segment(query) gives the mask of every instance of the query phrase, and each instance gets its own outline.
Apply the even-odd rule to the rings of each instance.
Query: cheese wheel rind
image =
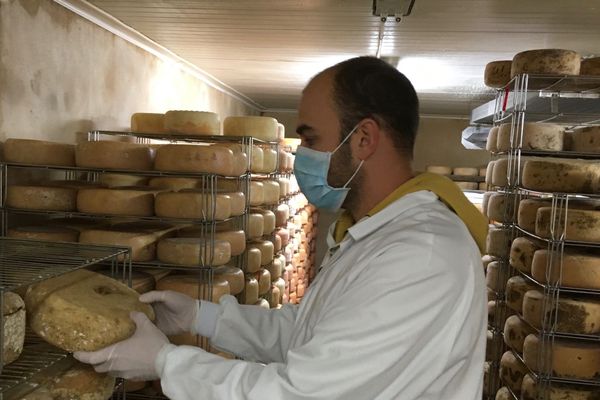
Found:
[[[235,171],[234,154],[228,147],[214,145],[210,146],[176,144],[170,144],[159,147],[157,151],[154,166],[155,170],[166,171],[217,174],[228,176],[233,176]]]
[[[167,132],[192,136],[205,136],[220,135],[220,124],[218,114],[212,112],[200,111],[172,110],[166,112],[164,116],[164,128]]]
[[[511,74],[512,60],[500,60],[490,62],[486,65],[484,73],[484,82],[486,86],[494,88],[503,88],[510,82],[511,78]]]
[[[4,160],[10,162],[34,165],[75,166],[75,145],[60,143],[38,140],[10,138],[4,142]]]
[[[511,78],[523,73],[534,74],[561,75],[578,75],[580,71],[581,61],[581,56],[575,51],[559,49],[540,49],[538,50],[530,50],[518,53],[513,58],[511,68]]]
[[[64,187],[36,186],[7,185],[7,196],[5,202],[5,206],[14,208],[32,210],[57,211],[72,211],[76,210],[77,198],[77,190],[72,188]]]
[[[150,147],[146,145],[113,141],[88,141],[77,145],[75,151],[75,159],[77,167],[99,168],[148,171],[152,169],[154,158],[154,150]]]

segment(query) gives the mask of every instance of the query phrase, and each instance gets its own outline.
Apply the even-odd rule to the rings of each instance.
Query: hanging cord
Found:
[[[385,24],[387,19],[384,15],[383,17],[381,17],[379,26],[378,39],[377,48],[375,56],[378,58],[380,58],[383,45],[383,41],[385,34]]]

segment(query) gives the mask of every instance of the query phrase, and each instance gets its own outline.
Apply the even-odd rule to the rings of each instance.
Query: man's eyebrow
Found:
[[[305,134],[308,132],[310,132],[314,130],[313,128],[308,125],[304,124],[300,124],[296,129],[296,133],[301,136],[307,135]]]

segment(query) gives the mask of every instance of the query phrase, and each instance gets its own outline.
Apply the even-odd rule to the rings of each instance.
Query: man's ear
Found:
[[[360,122],[355,134],[353,135],[352,142],[354,149],[354,155],[363,162],[374,154],[378,147],[380,142],[382,132],[379,123],[375,120],[371,118],[365,118]]]

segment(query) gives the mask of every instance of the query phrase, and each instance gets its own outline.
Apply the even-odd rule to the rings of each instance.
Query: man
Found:
[[[326,237],[330,248],[317,276],[299,306],[286,305],[280,310],[265,310],[257,307],[238,305],[234,297],[226,296],[217,304],[196,301],[175,292],[150,292],[140,299],[155,306],[158,327],[168,335],[188,331],[209,337],[214,347],[233,353],[245,360],[227,360],[194,347],[174,346],[141,314],[132,315],[139,327],[133,337],[99,352],[74,354],[78,359],[95,365],[96,369],[129,378],[160,378],[165,395],[175,400],[208,399],[403,399],[471,400],[481,398],[486,326],[486,295],[479,249],[485,237],[487,223],[450,180],[430,174],[414,176],[410,166],[418,121],[418,101],[413,87],[404,76],[385,62],[369,56],[345,61],[316,75],[304,90],[299,110],[298,132],[303,142],[296,155],[295,170],[300,187],[312,204],[334,210],[341,206],[346,210]]]

